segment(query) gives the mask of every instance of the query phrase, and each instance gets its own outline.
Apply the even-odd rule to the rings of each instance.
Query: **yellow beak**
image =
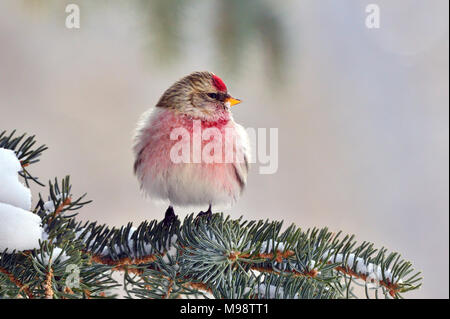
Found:
[[[241,100],[233,98],[234,97],[228,97],[225,101],[229,103],[230,103],[230,107],[235,105],[241,103]]]

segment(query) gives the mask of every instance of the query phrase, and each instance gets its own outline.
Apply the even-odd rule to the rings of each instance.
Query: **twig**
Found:
[[[12,282],[19,288],[19,292],[23,290],[30,299],[33,299],[34,297],[33,295],[27,286],[25,285],[12,274],[4,268],[0,267],[0,273],[2,273],[6,275],[9,279]]]
[[[45,298],[48,299],[53,299],[54,293],[52,286],[53,273],[53,269],[50,267],[49,266],[49,270],[46,276],[46,279],[44,283],[45,293]]]
[[[55,218],[63,211],[64,207],[70,205],[71,203],[71,198],[69,197],[67,197],[56,209],[53,216],[49,219],[48,224],[50,224],[53,220]]]

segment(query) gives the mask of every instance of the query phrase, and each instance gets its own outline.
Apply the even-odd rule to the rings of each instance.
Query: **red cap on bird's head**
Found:
[[[217,76],[213,74],[212,79],[214,87],[218,90],[222,92],[227,92],[227,88],[225,84],[220,77]],[[227,97],[225,101],[231,106],[238,104],[241,102],[239,99],[236,99],[232,97],[227,94]]]
[[[225,92],[227,91],[227,88],[225,84],[222,80],[222,79],[215,75],[212,76],[213,81],[213,85],[217,88],[217,90]]]

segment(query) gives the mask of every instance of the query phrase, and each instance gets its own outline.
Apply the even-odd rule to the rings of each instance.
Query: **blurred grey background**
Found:
[[[50,148],[31,171],[45,180],[71,174],[74,194],[87,193],[94,202],[80,213],[79,218],[117,225],[162,217],[165,209],[142,197],[132,171],[131,135],[139,115],[156,102],[163,91],[178,78],[195,70],[210,70],[222,77],[233,95],[245,101],[233,109],[235,119],[246,127],[279,128],[279,169],[275,175],[260,175],[256,164],[250,174],[248,189],[238,204],[225,211],[235,217],[284,219],[286,224],[295,223],[303,228],[328,226],[334,231],[356,234],[360,241],[367,240],[399,252],[424,274],[424,288],[405,296],[421,298],[448,298],[449,153],[448,0],[370,0],[240,1],[236,0],[200,1],[73,1],[1,0],[0,5],[0,128],[33,134]],[[70,2],[79,4],[81,11],[81,29],[65,28],[65,6]],[[365,8],[368,3],[377,3],[381,10],[381,29],[367,29]],[[34,199],[45,189],[33,186]],[[177,210],[183,218],[191,210]]]

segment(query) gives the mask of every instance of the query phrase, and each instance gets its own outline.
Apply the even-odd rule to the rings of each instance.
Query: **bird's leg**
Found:
[[[211,219],[212,215],[211,205],[210,203],[208,210],[205,212],[201,211],[196,217],[197,218],[201,217],[205,217],[209,220]]]
[[[163,221],[164,225],[166,225],[170,226],[173,222],[177,220],[177,215],[175,215],[174,210],[172,206],[169,206],[165,213],[165,216]]]

